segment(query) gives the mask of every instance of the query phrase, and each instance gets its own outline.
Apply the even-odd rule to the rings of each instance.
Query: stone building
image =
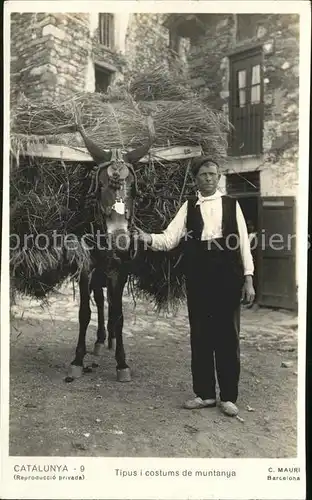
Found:
[[[125,65],[124,55],[125,39],[125,32],[128,20],[127,16],[107,13],[99,14],[71,13],[11,13],[11,83],[13,87],[14,97],[21,91],[27,96],[33,98],[42,96],[52,100],[56,97],[84,91],[106,90],[116,77],[122,73],[122,69]]]
[[[298,181],[299,59],[299,16],[276,14],[200,14],[56,13],[13,13],[11,19],[11,79],[13,100],[22,91],[29,97],[44,96],[50,100],[80,91],[106,90],[111,83],[124,77],[127,73],[157,64],[170,69],[173,65],[185,74],[193,88],[212,106],[226,113],[233,126],[229,139],[228,159],[223,168],[223,190],[239,198],[246,217],[266,242],[256,256],[260,303],[274,306],[294,307],[296,303],[295,247],[293,239],[289,245],[289,237],[295,233],[295,203]],[[283,237],[281,251],[272,251],[267,239],[276,233]]]
[[[229,137],[228,161],[224,169],[224,190],[238,197],[246,217],[253,225],[262,241],[255,256],[257,272],[258,297],[259,303],[272,306],[294,307],[296,303],[296,284],[299,271],[296,267],[296,218],[295,211],[298,183],[299,80],[299,15],[263,14],[199,14],[195,15],[171,14],[164,23],[171,33],[171,38],[176,40],[178,58],[180,40],[188,39],[187,68],[190,82],[215,108],[224,110],[234,128]]]

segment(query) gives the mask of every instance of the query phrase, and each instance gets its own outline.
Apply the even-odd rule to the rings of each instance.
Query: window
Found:
[[[252,172],[246,172],[230,174],[226,174],[226,187],[228,195],[254,195],[260,193],[260,175],[258,171]]]
[[[259,64],[252,66],[252,70],[251,89],[251,104],[256,104],[260,103],[261,84],[260,69],[260,64]]]
[[[230,119],[234,129],[231,133],[230,142],[230,153],[235,156],[248,155],[262,154],[263,121],[263,96],[262,55],[261,50],[255,50],[246,52],[233,56],[230,61]]]
[[[100,13],[99,16],[99,40],[101,44],[108,48],[112,49],[114,46],[114,15],[109,13]]]
[[[246,70],[240,70],[242,71],[238,71],[238,89],[239,93],[238,98],[238,104],[240,107],[244,107],[246,104]]]
[[[113,72],[110,71],[98,65],[95,65],[95,91],[104,93],[107,92],[108,88],[112,81]]]

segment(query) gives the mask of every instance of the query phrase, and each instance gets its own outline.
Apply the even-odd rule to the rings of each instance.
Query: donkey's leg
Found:
[[[126,362],[126,357],[123,342],[123,317],[122,300],[123,292],[127,279],[127,274],[123,272],[119,272],[115,279],[110,279],[108,285],[110,300],[110,315],[108,321],[109,334],[112,339],[115,335],[116,341],[115,357],[117,364],[117,380],[121,382],[126,382],[131,381],[131,374],[130,369]]]
[[[107,289],[108,311],[108,321],[107,325],[108,335],[108,349],[111,350],[116,350],[116,339],[114,327],[114,320],[113,322],[114,314],[114,309],[112,299],[112,295],[111,297],[113,286],[112,288],[112,284],[108,283]]]
[[[76,378],[81,377],[83,370],[83,363],[84,357],[86,353],[86,334],[87,328],[89,324],[91,316],[90,301],[89,282],[87,273],[83,273],[80,278],[79,285],[80,296],[79,319],[79,334],[75,358],[72,362],[70,368],[68,375],[65,380],[67,382],[72,382]]]
[[[106,333],[104,315],[104,295],[102,286],[99,285],[94,288],[94,297],[97,308],[98,320],[97,339],[95,343],[94,350],[94,355],[98,356],[102,354],[104,350],[104,346],[106,338]]]

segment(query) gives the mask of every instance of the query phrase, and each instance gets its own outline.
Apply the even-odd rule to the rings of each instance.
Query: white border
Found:
[[[299,240],[297,257],[300,263],[299,284],[298,397],[298,456],[292,459],[214,459],[98,458],[8,457],[9,377],[9,266],[9,179],[9,99],[4,99],[4,160],[1,298],[1,429],[0,498],[11,499],[27,498],[32,499],[106,498],[111,499],[133,498],[177,499],[188,498],[245,499],[263,499],[300,500],[305,498],[305,382],[307,255],[308,201],[309,145],[310,59],[311,30],[310,21],[310,6],[308,1],[214,1],[115,1],[105,3],[105,11],[154,12],[204,12],[219,13],[232,12],[257,13],[300,13],[300,139],[298,210],[297,224]],[[11,12],[87,12],[103,10],[104,2],[58,1],[37,2],[19,1],[8,1],[4,7],[4,60],[8,67],[10,59],[10,47],[9,20]],[[79,482],[13,482],[13,466],[18,463],[36,464],[41,463],[65,464],[70,469],[84,464],[86,480]],[[236,478],[229,479],[205,478],[181,478],[142,478],[135,480],[128,478],[119,479],[115,474],[115,468],[134,469],[192,470],[199,469],[234,469],[237,474]],[[301,482],[281,481],[272,482],[266,481],[269,466],[276,470],[277,466],[301,467]],[[10,75],[7,70],[4,75],[6,96],[10,92]]]

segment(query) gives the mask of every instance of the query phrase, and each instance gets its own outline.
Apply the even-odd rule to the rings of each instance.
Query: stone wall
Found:
[[[11,19],[11,83],[13,100],[21,91],[30,98],[43,97],[52,101],[59,96],[67,96],[79,92],[95,90],[94,73],[94,62],[107,67],[117,75],[122,74],[126,61],[120,50],[109,50],[99,43],[97,16],[91,20],[92,14],[66,13],[13,13]],[[123,17],[119,16],[117,24],[117,29],[123,24]]]
[[[91,45],[89,33],[88,14],[40,13],[20,14],[14,13],[12,17],[11,32],[11,45],[12,55],[11,60],[12,86],[16,96],[20,91],[30,98],[42,97],[52,100],[58,96],[70,95],[78,91],[84,91],[88,56],[91,50]]]
[[[165,16],[161,14],[135,13],[130,16],[126,38],[127,71],[131,72],[147,68],[151,66],[160,65],[167,67],[168,63],[167,55],[169,43],[169,33],[162,25]]]
[[[187,58],[190,81],[191,85],[201,92],[203,97],[207,96],[207,102],[214,108],[227,110],[229,78],[229,64],[227,54],[232,46],[235,35],[235,30],[234,15],[229,15],[212,14],[205,18],[205,33],[192,42]]]
[[[11,42],[10,46],[11,52],[10,76],[11,84],[11,94],[14,99],[21,92],[32,98],[36,93],[36,88],[39,88],[38,93],[42,91],[43,83],[39,75],[33,74],[35,68],[49,64],[49,55],[50,49],[47,44],[50,40],[50,36],[42,34],[44,24],[50,24],[50,16],[45,14],[23,13],[11,13]]]
[[[139,71],[153,67],[163,67],[165,70],[170,69],[184,73],[187,71],[187,59],[188,41],[182,39],[181,47],[179,57],[170,50],[169,30],[162,25],[167,15],[165,14],[157,14],[139,13],[130,15],[126,39],[126,47],[125,54],[127,63],[126,72],[130,73]]]
[[[206,31],[191,48],[188,54],[188,68],[190,79],[198,89],[202,88],[209,104],[229,114],[229,84],[230,70],[229,55],[261,44],[263,48],[264,86],[264,133],[263,142],[264,156],[256,162],[247,159],[239,170],[260,169],[263,189],[262,195],[296,194],[297,181],[299,99],[299,17],[295,15],[251,15],[251,21],[255,23],[255,36],[238,41],[237,36],[237,15],[211,15],[206,21]],[[235,164],[237,160],[233,159],[228,163]]]

